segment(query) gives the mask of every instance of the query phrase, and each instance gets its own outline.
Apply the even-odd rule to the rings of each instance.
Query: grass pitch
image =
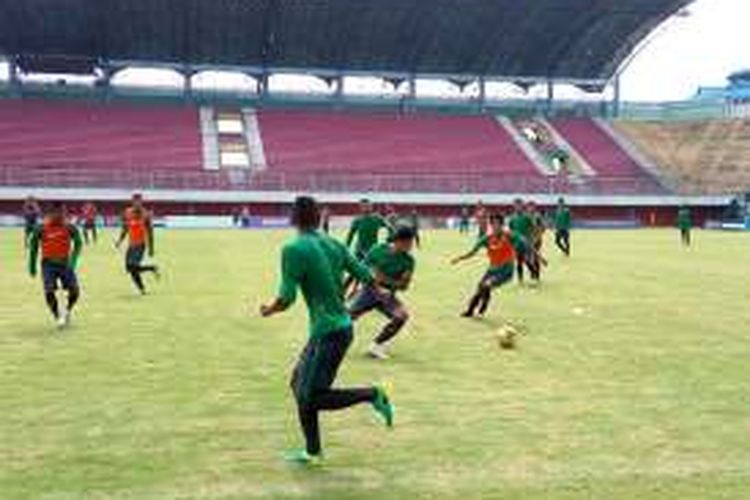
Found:
[[[81,499],[299,498],[344,499],[494,498],[515,499],[750,499],[750,234],[698,233],[694,249],[682,250],[675,231],[575,232],[573,258],[567,262],[547,245],[551,266],[539,291],[513,285],[498,292],[487,321],[462,320],[457,315],[483,269],[484,258],[453,269],[446,261],[469,246],[471,241],[449,232],[426,233],[413,288],[406,297],[414,318],[396,342],[393,360],[381,364],[360,355],[383,320],[372,314],[356,326],[357,339],[340,376],[341,384],[391,381],[398,410],[395,430],[383,430],[367,407],[323,417],[327,464],[316,470],[295,470],[281,461],[280,452],[301,442],[287,381],[289,369],[306,337],[306,313],[300,302],[291,313],[269,320],[258,319],[256,309],[276,289],[279,246],[290,234],[278,232],[237,232],[161,231],[157,237],[157,261],[164,266],[165,276],[145,299],[135,295],[107,233],[82,259],[83,298],[70,331],[57,334],[43,304],[40,282],[28,278],[18,230],[0,234],[0,498]],[[493,334],[508,319],[526,330],[514,351],[499,350]]]

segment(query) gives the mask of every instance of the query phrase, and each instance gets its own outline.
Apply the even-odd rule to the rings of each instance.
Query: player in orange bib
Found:
[[[505,228],[504,219],[502,215],[497,214],[490,217],[490,232],[480,238],[472,249],[467,253],[452,260],[452,265],[471,258],[482,249],[486,249],[489,266],[469,303],[468,307],[462,316],[472,318],[477,310],[480,315],[484,315],[490,303],[492,290],[512,280],[513,276],[517,249],[525,245],[524,238],[517,233]]]
[[[135,194],[133,198],[132,205],[125,210],[122,221],[122,230],[116,245],[118,249],[125,239],[128,238],[128,247],[125,259],[125,267],[135,285],[142,294],[147,293],[141,275],[146,272],[153,273],[158,279],[159,275],[158,267],[154,265],[143,265],[142,261],[147,250],[150,258],[154,253],[152,220],[148,211],[144,208],[141,195]]]
[[[60,203],[56,203],[41,225],[34,230],[29,241],[29,272],[32,277],[37,276],[37,267],[39,259],[39,252],[41,248],[41,265],[46,303],[57,321],[60,328],[66,327],[69,323],[71,313],[80,295],[80,290],[75,271],[81,250],[82,243],[79,231],[74,225],[68,222],[65,207]],[[68,297],[66,310],[61,313],[56,295],[58,284],[67,292]]]

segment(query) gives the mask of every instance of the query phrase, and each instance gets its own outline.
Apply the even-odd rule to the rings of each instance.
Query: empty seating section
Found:
[[[557,131],[580,153],[596,172],[599,176],[610,177],[632,177],[636,178],[649,176],[649,174],[645,171],[602,130],[594,121],[587,119],[560,119],[552,122]]]
[[[73,167],[83,169],[163,169],[198,170],[202,168],[202,153],[198,110],[191,107],[148,106],[111,104],[103,105],[84,103],[37,101],[16,101],[0,101],[0,165],[38,167]]]
[[[750,120],[743,120],[684,122],[638,122],[622,121],[613,123],[618,132],[629,138],[644,153],[659,165],[661,170],[678,184],[682,192],[689,194],[707,193],[712,194],[727,194],[747,191],[750,187]]]
[[[270,169],[285,172],[337,172],[341,174],[362,173],[429,175],[469,173],[501,173],[509,175],[539,176],[532,163],[515,144],[509,134],[490,117],[426,115],[419,114],[403,116],[392,114],[337,113],[308,111],[269,111],[259,112],[260,131],[265,149],[266,159]]]
[[[556,120],[553,125],[577,150],[599,174],[570,182],[560,176],[544,176],[501,123],[491,116],[467,116],[426,113],[406,114],[378,112],[267,109],[253,114],[259,137],[252,150],[245,133],[207,135],[197,107],[37,100],[0,100],[0,186],[112,187],[116,188],[266,190],[350,192],[375,191],[454,193],[494,193],[553,192],[617,194],[658,193],[658,183],[619,147],[597,124],[589,120]],[[705,127],[720,127],[706,137],[706,146],[715,157],[700,156],[700,162],[727,168],[747,159],[747,149],[721,164],[715,136],[729,135],[747,140],[747,126],[734,125],[728,132],[716,124]],[[263,158],[247,167],[248,161],[229,163],[215,170],[204,169],[204,146],[211,146],[225,157]],[[663,134],[677,141],[692,141],[694,136],[676,131]],[[649,148],[645,135],[654,134],[650,129],[641,135],[637,128],[632,134]],[[656,158],[669,165],[682,156]],[[202,113],[214,121],[227,113],[208,113]],[[241,115],[238,111],[231,116],[236,123]]]

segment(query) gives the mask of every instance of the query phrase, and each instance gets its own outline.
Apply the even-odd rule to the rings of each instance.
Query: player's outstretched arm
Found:
[[[473,248],[468,252],[452,259],[451,262],[452,265],[455,265],[463,261],[470,259],[475,256],[480,249],[486,244],[486,237],[479,240]]]
[[[350,247],[358,230],[358,225],[357,220],[359,219],[356,219],[351,222],[345,241],[346,248]]]

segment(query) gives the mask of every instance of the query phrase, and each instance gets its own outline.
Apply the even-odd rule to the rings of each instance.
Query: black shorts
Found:
[[[136,246],[129,246],[126,253],[125,259],[126,267],[128,268],[140,265],[143,260],[145,253],[145,245],[140,245]]]
[[[302,352],[294,369],[290,385],[297,401],[300,406],[307,404],[313,401],[316,393],[330,389],[336,377],[340,366],[353,339],[353,331],[351,326],[319,337],[310,338]]]
[[[42,270],[42,276],[45,293],[54,293],[58,288],[58,283],[62,289],[69,291],[78,289],[78,284],[76,274],[72,268],[65,264],[55,262],[43,261],[41,266]]]
[[[372,310],[376,309],[389,318],[393,318],[398,310],[402,308],[402,304],[393,293],[383,290],[371,285],[366,285],[357,294],[353,300],[349,309],[352,316],[357,317]]]

